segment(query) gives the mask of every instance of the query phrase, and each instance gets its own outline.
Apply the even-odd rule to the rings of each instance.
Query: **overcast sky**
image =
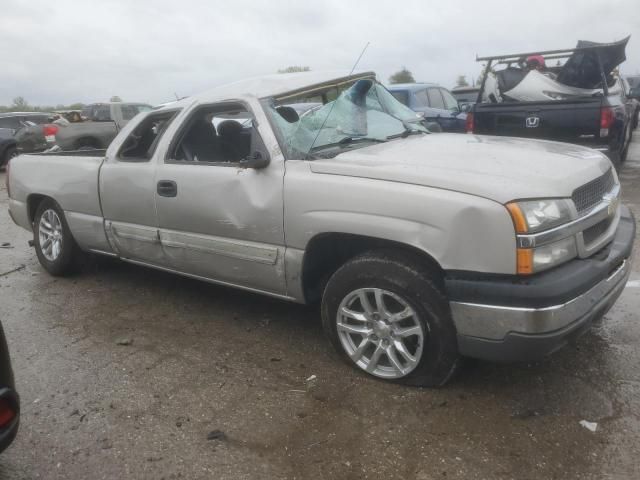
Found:
[[[477,76],[480,66],[474,56],[571,47],[579,38],[607,43],[632,34],[622,72],[640,74],[640,0],[425,1],[353,1],[349,0],[314,2],[275,0],[179,0],[3,0],[0,9],[0,104],[10,104],[14,97],[22,95],[32,104],[50,104],[104,101],[116,94],[126,101],[164,102],[173,99],[174,92],[183,96],[246,77],[271,73],[290,65],[306,65],[315,70],[350,69],[366,42],[371,42],[358,68],[375,70],[383,82],[403,65],[413,72],[418,81],[433,81],[452,88],[457,75]]]

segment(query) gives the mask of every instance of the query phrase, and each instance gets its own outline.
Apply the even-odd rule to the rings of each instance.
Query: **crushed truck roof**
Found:
[[[363,78],[375,78],[375,72],[365,72],[351,73],[347,71],[313,71],[307,72],[268,75],[250,78],[219,86],[210,90],[173,102],[162,105],[159,110],[183,107],[196,101],[203,103],[242,99],[247,97],[260,98],[274,97],[281,98],[292,97],[331,85],[349,82]]]

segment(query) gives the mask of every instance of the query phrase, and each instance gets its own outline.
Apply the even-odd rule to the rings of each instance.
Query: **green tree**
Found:
[[[401,67],[403,68],[389,77],[389,83],[393,84],[406,83],[414,83],[416,82],[411,71],[410,71],[405,67]]]
[[[464,75],[460,75],[457,77],[456,86],[457,87],[465,87],[469,86],[469,84],[466,79],[466,76]]]
[[[311,70],[310,67],[306,66],[290,66],[283,69],[280,69],[276,72],[282,74],[286,73],[290,73],[307,72]]]
[[[12,102],[13,102],[10,108],[14,111],[27,111],[31,109],[31,108],[25,98],[21,96],[19,96],[14,98]]]

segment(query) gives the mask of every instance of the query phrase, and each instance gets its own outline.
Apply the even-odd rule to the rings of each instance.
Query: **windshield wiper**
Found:
[[[412,128],[411,127],[409,123],[405,121],[402,122],[404,129],[405,130],[401,133],[389,136],[386,138],[389,140],[397,138],[406,138],[411,135],[418,133],[428,133],[421,130]]]
[[[347,145],[355,142],[364,141],[370,141],[372,142],[383,143],[387,141],[384,139],[369,137],[349,137],[349,136],[343,138],[336,143],[338,145]]]

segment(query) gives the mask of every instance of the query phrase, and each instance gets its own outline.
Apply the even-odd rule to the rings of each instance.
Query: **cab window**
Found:
[[[184,129],[169,154],[168,162],[176,162],[188,164],[200,164],[233,165],[248,157],[251,152],[264,149],[250,112],[241,104],[229,103],[200,108],[196,110],[188,120]]]
[[[118,156],[120,161],[137,162],[144,162],[149,161],[152,157],[162,136],[178,112],[174,110],[150,115],[141,122],[126,139],[121,148]]]
[[[390,92],[394,98],[404,105],[409,107],[409,103],[408,92],[405,90],[395,90]]]

